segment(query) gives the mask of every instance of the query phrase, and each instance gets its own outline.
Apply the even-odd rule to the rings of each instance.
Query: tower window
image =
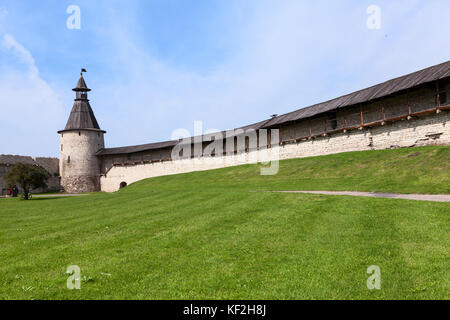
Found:
[[[61,144],[61,151],[63,151],[63,144]]]
[[[81,132],[79,132],[79,136],[81,136]]]
[[[67,162],[70,163],[70,156],[68,156],[68,158]]]

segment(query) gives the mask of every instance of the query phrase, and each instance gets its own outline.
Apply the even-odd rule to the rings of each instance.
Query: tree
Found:
[[[50,176],[48,172],[42,168],[37,166],[28,164],[18,163],[9,170],[4,177],[6,183],[11,186],[18,185],[22,188],[25,200],[28,200],[31,189],[43,188],[47,188],[47,181]]]

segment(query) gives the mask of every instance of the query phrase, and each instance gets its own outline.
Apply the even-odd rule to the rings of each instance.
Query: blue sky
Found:
[[[73,103],[73,89],[81,67],[87,68],[86,81],[93,91],[90,96],[92,106],[102,129],[108,131],[105,144],[109,147],[147,143],[170,139],[174,129],[185,128],[192,133],[194,120],[202,120],[204,129],[230,129],[262,120],[274,113],[280,114],[333,98],[423,68],[449,60],[450,54],[450,21],[446,18],[450,10],[450,0],[421,1],[415,0],[382,1],[220,0],[64,1],[59,0],[23,1],[0,0],[0,126],[1,130],[0,153],[40,156],[58,156],[59,138],[56,131],[64,128]],[[66,26],[68,5],[78,5],[81,10],[81,30],[69,30]],[[367,29],[367,8],[374,4],[381,8],[381,30]]]

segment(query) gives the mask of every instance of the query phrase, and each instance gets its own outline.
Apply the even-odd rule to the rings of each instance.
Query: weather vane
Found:
[[[88,71],[84,68],[81,68],[81,70],[80,74],[81,76],[83,72],[87,72]]]

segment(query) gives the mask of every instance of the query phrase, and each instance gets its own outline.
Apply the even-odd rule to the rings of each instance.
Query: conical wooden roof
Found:
[[[68,121],[64,130],[90,129],[96,129],[100,130],[100,128],[92,109],[87,99],[85,100],[76,99],[69,117]]]
[[[72,90],[77,92],[75,101],[73,106],[68,120],[64,130],[59,131],[59,133],[66,131],[79,130],[92,130],[106,132],[101,130],[91,107],[89,101],[85,92],[90,91],[87,86],[82,75],[81,75],[76,87]]]

